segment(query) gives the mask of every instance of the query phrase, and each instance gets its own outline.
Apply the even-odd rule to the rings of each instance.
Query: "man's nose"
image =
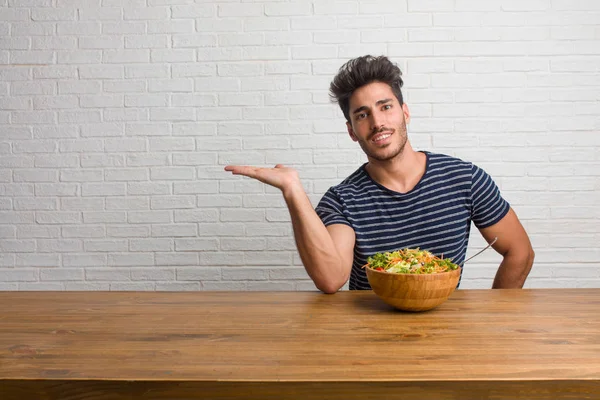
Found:
[[[384,125],[384,123],[383,118],[381,114],[377,112],[373,112],[371,115],[371,129],[374,133],[375,132],[379,131]]]

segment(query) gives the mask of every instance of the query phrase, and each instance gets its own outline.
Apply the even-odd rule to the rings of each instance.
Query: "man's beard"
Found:
[[[379,130],[372,133],[366,141],[363,140],[359,141],[359,144],[367,156],[371,159],[379,161],[388,161],[402,154],[407,142],[407,133],[406,122],[403,120],[401,124],[398,128],[394,133],[400,135],[400,141],[396,147],[392,151],[388,150],[389,146],[394,146],[391,144],[384,149],[388,151],[388,153],[384,155],[371,150],[368,145],[368,141],[370,141],[373,135],[382,131],[388,131],[390,130],[385,128]]]

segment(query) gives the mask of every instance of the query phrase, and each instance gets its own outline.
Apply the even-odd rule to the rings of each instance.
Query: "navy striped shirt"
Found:
[[[452,260],[459,265],[464,263],[472,221],[477,228],[484,228],[499,222],[509,211],[510,205],[501,195],[498,188],[490,176],[482,169],[471,163],[447,155],[425,152],[427,161],[425,173],[415,187],[407,193],[401,193],[390,190],[374,181],[365,170],[366,163],[338,185],[329,188],[315,209],[325,225],[340,224],[348,225],[355,231],[356,237],[353,262],[349,285],[350,289],[370,289],[365,271],[361,267],[367,263],[367,258],[375,253],[393,251],[404,248],[420,248]]]

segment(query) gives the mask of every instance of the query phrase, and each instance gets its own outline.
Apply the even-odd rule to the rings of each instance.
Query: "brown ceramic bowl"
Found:
[[[375,294],[388,304],[398,309],[406,311],[424,311],[432,309],[446,301],[456,288],[460,277],[461,268],[447,272],[428,274],[402,274],[379,271],[366,267],[366,274],[369,282]]]

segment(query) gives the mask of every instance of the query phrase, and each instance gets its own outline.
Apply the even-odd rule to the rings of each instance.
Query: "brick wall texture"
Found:
[[[54,0],[0,0],[0,290],[315,290],[296,252],[288,211],[278,190],[223,171],[224,164],[274,165],[279,162],[297,168],[314,205],[325,191],[366,161],[361,149],[348,137],[341,111],[328,100],[327,86],[338,68],[349,58],[366,54],[387,55],[401,67],[405,78],[404,96],[413,114],[408,134],[415,148],[450,154],[476,163],[490,173],[525,225],[536,251],[536,262],[525,287],[600,287],[600,2],[591,0],[366,0],[362,1]],[[462,288],[490,288],[500,257],[491,250],[478,257],[465,270]],[[474,228],[468,255],[485,244]]]

